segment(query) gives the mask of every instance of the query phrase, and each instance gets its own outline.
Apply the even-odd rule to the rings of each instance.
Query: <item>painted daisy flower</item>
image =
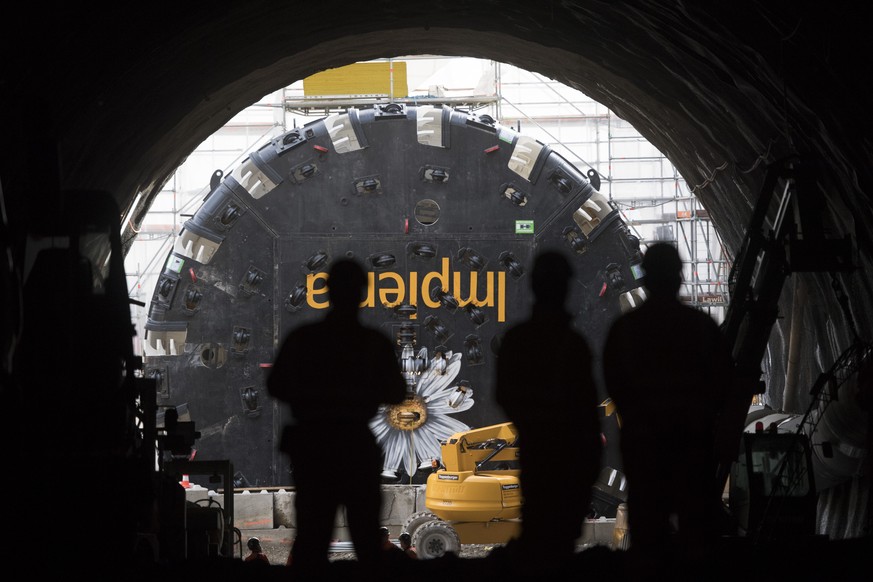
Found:
[[[450,351],[437,351],[432,359],[428,359],[427,348],[422,348],[417,355],[417,361],[426,363],[415,381],[414,393],[401,404],[382,406],[369,425],[384,453],[383,477],[395,478],[401,463],[408,476],[414,475],[419,468],[430,468],[432,460],[441,458],[440,442],[457,432],[469,430],[469,426],[449,416],[469,409],[474,405],[473,392],[466,381],[454,382],[461,368],[461,354]],[[407,352],[411,355],[411,347]]]

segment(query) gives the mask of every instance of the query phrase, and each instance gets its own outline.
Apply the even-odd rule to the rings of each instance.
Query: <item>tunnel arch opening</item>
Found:
[[[773,147],[777,140],[771,140],[767,145],[766,149],[753,152],[754,156],[750,157],[747,166],[741,168],[738,164],[734,164],[733,170],[743,174],[751,173],[775,151]],[[703,188],[719,184],[719,173],[727,169],[730,171],[729,164],[722,162],[711,171],[703,176],[703,180],[698,184]],[[741,175],[738,179],[735,175],[733,179],[732,186],[740,186],[739,190],[742,192],[743,188],[743,182],[746,178]],[[729,221],[728,223],[731,227],[737,228],[737,232],[743,227],[738,227],[740,222],[733,222]],[[616,102],[620,102],[626,105],[622,98],[612,95]],[[695,151],[695,159],[700,160],[700,155]],[[670,136],[668,140],[675,139],[675,136]],[[646,118],[646,122],[651,122],[651,119]],[[468,228],[472,231],[472,226]]]
[[[676,171],[663,156],[656,151],[653,158],[651,145],[640,136],[627,127],[626,122],[617,118],[610,112],[606,111],[604,107],[590,98],[564,85],[538,75],[523,71],[513,66],[498,73],[493,70],[488,71],[493,77],[486,79],[484,85],[495,84],[499,81],[505,86],[510,83],[510,74],[517,77],[518,93],[534,90],[539,96],[553,92],[551,110],[541,114],[542,122],[526,113],[524,103],[520,102],[514,97],[505,100],[500,94],[490,95],[474,95],[468,98],[471,103],[476,103],[476,99],[487,101],[487,98],[493,97],[497,99],[496,106],[491,108],[479,106],[467,107],[461,111],[470,111],[470,117],[466,123],[475,125],[480,131],[495,132],[496,122],[495,117],[499,117],[501,113],[506,114],[511,105],[514,109],[509,116],[512,126],[507,128],[515,134],[516,129],[521,129],[522,124],[533,129],[536,136],[545,142],[540,142],[536,139],[526,136],[522,136],[527,140],[525,148],[550,148],[556,152],[560,152],[576,162],[575,167],[566,163],[547,176],[549,189],[559,194],[563,198],[578,195],[578,190],[589,178],[596,177],[598,187],[607,187],[607,197],[598,196],[596,203],[593,197],[579,208],[573,221],[563,226],[562,236],[576,259],[582,259],[587,250],[587,241],[595,235],[602,220],[606,225],[606,219],[613,217],[614,212],[610,213],[609,205],[613,205],[613,209],[622,215],[622,220],[631,223],[627,213],[633,213],[635,209],[643,210],[647,207],[654,209],[662,208],[667,203],[674,202],[677,207],[675,219],[697,219],[698,212],[703,216],[704,210],[695,210],[698,205],[692,200],[690,206],[687,202],[691,196],[682,194],[680,190],[684,188],[684,181],[676,177]],[[347,96],[344,103],[341,97],[321,96],[320,102],[318,95],[312,95],[309,101],[299,98],[294,102],[298,107],[303,106],[317,108],[320,103],[324,108],[323,117],[316,116],[292,116],[290,127],[286,131],[271,138],[272,142],[279,144],[277,148],[278,155],[283,155],[287,151],[297,148],[301,149],[310,147],[305,141],[312,139],[321,125],[325,124],[329,125],[328,132],[334,140],[333,145],[338,153],[352,151],[360,148],[363,152],[367,147],[378,144],[371,143],[372,139],[367,137],[367,132],[355,126],[356,120],[369,113],[370,107],[380,121],[376,123],[385,123],[392,118],[399,118],[407,115],[406,107],[410,110],[417,109],[419,122],[419,133],[418,142],[441,148],[449,148],[450,144],[448,119],[453,115],[445,108],[452,102],[450,97],[443,95],[447,104],[434,106],[427,103],[431,92],[444,92],[444,87],[433,87],[429,84],[448,75],[461,73],[470,76],[469,72],[463,70],[459,71],[456,66],[447,72],[437,70],[428,75],[419,73],[419,77],[425,77],[425,81],[420,81],[428,86],[429,94],[424,97],[416,97],[406,86],[401,90],[398,83],[397,99],[386,105],[392,96],[384,95],[385,100],[379,99],[359,110],[354,107],[359,104]],[[427,228],[437,225],[441,211],[452,212],[456,208],[465,208],[464,198],[486,196],[493,197],[496,204],[502,202],[501,208],[514,206],[518,210],[524,209],[528,202],[528,195],[532,193],[529,180],[533,180],[530,174],[534,171],[536,154],[540,149],[534,149],[534,160],[529,161],[527,168],[523,164],[517,168],[518,174],[513,182],[503,182],[495,192],[490,195],[473,187],[463,187],[464,179],[469,181],[470,169],[457,173],[453,170],[458,166],[428,164],[426,157],[422,160],[416,160],[416,164],[421,165],[421,169],[415,168],[418,179],[406,184],[410,191],[414,193],[411,202],[415,204],[416,210],[413,214],[417,223]],[[253,142],[247,150],[253,152],[248,156],[240,156],[232,162],[238,166],[228,166],[216,171],[212,176],[231,176],[251,190],[251,195],[258,199],[266,195],[266,190],[262,191],[265,182],[269,182],[268,190],[273,187],[281,180],[285,180],[295,186],[286,189],[288,196],[300,196],[302,191],[320,177],[330,174],[330,160],[328,152],[331,146],[313,145],[314,151],[318,152],[316,158],[302,158],[283,175],[267,172],[262,164],[252,164],[252,160],[261,159],[260,152],[269,141],[261,135],[263,139]],[[339,207],[330,211],[338,216],[348,209],[349,205],[357,206],[361,200],[368,198],[375,200],[388,194],[390,190],[390,178],[386,176],[387,168],[383,168],[377,172],[378,166],[368,172],[354,177],[352,188],[343,188],[337,180],[333,184],[343,193],[339,200]],[[258,212],[242,201],[235,200],[228,203],[225,207],[210,210],[216,210],[215,219],[210,219],[207,224],[203,222],[197,223],[207,230],[212,229],[221,233],[221,237],[227,236],[239,221],[246,221],[245,215]],[[314,285],[309,285],[301,280],[294,283],[288,292],[280,292],[275,300],[283,303],[289,313],[298,313],[301,309],[306,310],[308,301],[310,307],[320,303],[311,299],[318,291]],[[644,245],[655,240],[669,240],[678,245],[684,257],[688,254],[689,238],[682,240],[678,231],[681,225],[677,223],[675,227],[677,232],[673,233],[674,226],[664,227],[670,229],[670,235],[661,235],[648,230],[646,237],[640,234],[639,229],[649,227],[645,222],[657,222],[657,220],[644,219],[636,226],[631,226],[636,236],[632,236],[629,240],[633,249],[629,252],[639,252],[641,239],[645,240]],[[602,279],[602,288],[588,281],[589,285],[596,286],[600,297],[613,295],[612,287],[614,282],[619,288],[634,278],[624,273],[625,282],[622,282],[622,276],[621,271],[624,267],[619,259],[618,262],[613,261],[599,266],[597,276],[598,280]],[[468,363],[472,365],[480,365],[485,361],[484,352],[481,346],[485,344],[493,345],[499,341],[499,334],[481,338],[474,334],[467,337],[462,350],[459,346],[454,346],[454,353],[459,355],[463,351],[467,356]],[[591,133],[595,134],[619,132],[624,141],[615,141],[616,145],[612,145],[612,141],[602,140],[598,137],[588,144],[584,144],[576,150],[570,145],[565,144],[551,133],[561,129],[563,135],[569,135],[568,144],[583,139],[580,135]],[[199,270],[195,261],[210,263],[212,257],[219,252],[217,248],[225,243],[214,237],[216,239],[199,247],[195,255],[194,251],[190,249],[182,253],[195,260],[193,270]],[[509,252],[496,253],[491,249],[484,249],[472,250],[466,247],[458,250],[458,265],[462,261],[473,261],[472,257],[479,257],[478,252],[484,250],[494,255],[489,258],[493,264],[498,260],[498,253],[502,257],[514,254]],[[439,330],[443,334],[439,338],[439,345],[447,343],[451,333],[446,331],[446,322],[430,315],[426,320],[427,324],[421,332]],[[466,231],[460,236],[468,237],[482,236],[478,231],[483,219],[472,214],[468,211],[463,211],[465,215],[464,221],[470,221],[478,225],[466,224],[460,228]],[[502,142],[504,147],[511,144],[513,138],[511,136],[504,138],[503,133],[499,133],[500,139],[491,144],[487,144],[483,151],[485,158],[496,157],[503,154],[499,150]],[[704,265],[707,261],[712,264],[712,252],[720,250],[720,243],[717,239],[717,233],[712,232],[713,240],[704,241],[706,247],[702,259]],[[639,303],[643,294],[628,288],[634,292],[622,293],[619,302],[623,310]],[[214,193],[221,183],[221,180],[212,180],[209,187],[211,191],[205,196],[199,196],[191,201],[199,203],[201,198],[205,199],[204,206],[216,206]],[[308,224],[303,228],[311,230],[323,212],[318,210],[314,205],[325,205],[325,208],[332,208],[326,197],[320,202],[309,202],[310,206],[305,207],[305,211],[310,211],[316,216],[312,224]],[[344,230],[343,220],[338,218],[329,218],[327,223],[322,224],[323,231],[333,233],[340,227],[341,236],[350,236]],[[654,175],[645,172],[651,172],[653,168],[619,171],[616,184],[611,182],[616,176],[611,175],[614,170],[614,166],[624,164],[626,168],[632,163],[643,165],[648,164],[654,166]],[[486,321],[487,317],[483,310],[476,306],[468,306],[466,310],[469,317],[480,325]],[[189,337],[187,341],[199,346],[201,342],[207,342],[221,341],[215,337],[217,332],[213,330],[200,336]],[[156,304],[153,298],[150,313],[149,323],[152,324],[150,331],[153,335],[162,333],[160,317],[156,316],[152,321],[151,312]],[[697,290],[696,283],[697,265],[692,264],[688,270],[689,289]],[[450,196],[440,194],[431,197],[442,189],[452,186],[457,186],[457,181],[461,181],[461,190]],[[219,285],[223,288],[232,289],[234,285],[232,281],[213,281],[213,285]],[[146,353],[155,357],[159,366],[163,365],[160,351],[150,351],[146,349]],[[198,282],[198,288],[202,289],[203,285],[209,285],[210,275],[196,275],[204,280]],[[285,113],[290,107],[286,97],[283,93],[283,101],[279,105]],[[219,310],[221,316],[232,317],[232,309],[228,307]],[[262,482],[265,478],[262,473],[255,475],[250,474],[252,482]],[[411,467],[405,467],[405,471],[410,480],[414,477],[415,469]],[[200,175],[206,175],[212,168],[200,165]],[[405,154],[397,158],[395,163],[402,165],[409,154]],[[186,259],[174,252],[172,261],[183,261]],[[175,279],[172,273],[165,273],[160,280],[165,283],[168,277]],[[390,256],[392,266],[396,258],[391,254],[385,255],[377,253],[370,256]],[[432,300],[445,301],[458,299],[441,296]],[[209,140],[220,141],[227,146],[227,138],[220,138],[216,137]],[[623,152],[613,153],[613,148],[622,148],[622,143],[627,151]],[[423,201],[427,201],[427,208],[419,213],[419,207]],[[534,107],[544,108],[544,104],[533,99]],[[517,225],[515,232],[516,236],[524,230],[518,230],[528,225]],[[510,166],[514,164],[518,166],[520,162],[512,162],[513,159],[518,160],[517,156],[510,156]],[[647,182],[656,185],[646,189],[639,185]],[[445,247],[448,241],[431,245],[436,249],[441,246]],[[716,303],[701,305],[705,308],[717,308]],[[630,191],[630,198],[622,196],[622,189]],[[422,298],[434,291],[422,289]],[[490,379],[478,378],[479,382],[486,381],[485,388],[490,384]],[[720,281],[722,285],[726,279],[726,272],[722,272]],[[573,129],[574,117],[582,126]],[[289,123],[283,114],[282,126],[287,127]],[[397,63],[403,63],[403,56],[391,60]],[[689,294],[685,300],[697,300],[696,292],[693,297]],[[523,273],[523,267],[517,262],[518,273]],[[143,331],[139,336],[144,338],[148,335],[149,331]],[[152,259],[151,263],[159,266],[163,263]],[[430,461],[423,459],[427,470],[430,466]],[[265,263],[261,265],[261,272],[268,270]],[[489,391],[479,387],[480,393],[484,395]],[[354,91],[355,94],[365,94],[369,91]],[[320,250],[319,255],[327,259],[327,255]],[[183,376],[178,372],[173,375],[178,379]],[[199,380],[189,379],[190,383],[197,384]],[[676,197],[682,198],[685,202],[676,202]],[[176,224],[172,229],[177,230],[182,224]],[[424,115],[428,116],[424,123],[420,123]],[[719,281],[710,281],[711,286],[713,282],[717,288]],[[393,467],[386,467],[386,474],[391,471]],[[482,85],[480,78],[473,84]],[[223,373],[221,382],[228,381]],[[227,414],[232,414],[232,408],[227,408]],[[227,426],[238,426],[232,423],[223,423]],[[269,125],[269,117],[267,122],[261,121],[265,126]],[[227,452],[221,449],[218,454],[222,455]],[[518,256],[512,256],[513,261],[518,261]],[[656,183],[658,176],[662,179],[661,183]],[[204,385],[216,382],[210,379]],[[610,154],[604,154],[603,149],[609,150]],[[506,129],[508,124],[503,122],[501,125]],[[149,346],[152,342],[145,342],[145,348]],[[535,196],[531,206],[536,206]],[[199,242],[195,241],[190,243],[199,246]],[[455,135],[451,140],[457,140],[459,136]],[[393,80],[393,68],[397,65],[391,64]],[[686,210],[678,211],[680,205]],[[203,234],[194,229],[194,234]],[[208,200],[210,196],[214,196],[212,202]],[[408,218],[406,229],[410,229]],[[346,254],[354,252],[351,250],[346,250]],[[691,259],[696,260],[696,256],[692,254]],[[223,438],[223,443],[231,439]],[[481,355],[474,357],[473,352]],[[446,57],[434,57],[439,60]],[[339,81],[345,81],[341,75]],[[320,83],[325,83],[324,79],[320,79]],[[191,215],[182,213],[182,217]],[[533,225],[534,221],[525,221]],[[175,251],[180,249],[177,243]],[[361,255],[355,248],[355,254]],[[271,107],[268,102],[264,107]],[[244,169],[239,171],[240,164]],[[449,358],[453,354],[449,350]],[[722,302],[727,298],[723,295]],[[638,182],[635,188],[633,182]],[[692,239],[690,243],[697,244]],[[192,314],[186,312],[186,317]],[[268,354],[262,357],[268,359]],[[470,85],[469,81],[463,85]],[[552,125],[548,125],[550,118]],[[476,154],[470,152],[471,157]],[[333,81],[338,82],[335,76]],[[431,99],[436,102],[440,99]],[[499,108],[502,102],[503,109]],[[416,105],[407,105],[409,102]],[[652,197],[659,196],[658,200]],[[430,346],[432,349],[439,346]],[[270,479],[277,478],[273,475]],[[531,83],[539,83],[532,86]],[[336,145],[342,143],[342,147]],[[346,145],[352,142],[352,146]],[[143,233],[141,225],[140,233]],[[233,359],[230,366],[233,367]],[[660,195],[656,193],[661,190]],[[410,92],[410,96],[405,95]],[[233,129],[238,132],[238,128]],[[665,167],[667,168],[665,177]],[[537,168],[537,172],[542,170]],[[432,198],[437,198],[440,202]],[[514,278],[522,277],[518,275]],[[274,115],[274,124],[276,119]]]

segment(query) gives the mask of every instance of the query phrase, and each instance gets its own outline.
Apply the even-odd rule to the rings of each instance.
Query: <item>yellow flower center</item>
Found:
[[[411,431],[420,427],[426,422],[427,416],[427,406],[423,399],[419,396],[415,395],[398,404],[389,406],[386,412],[387,421],[390,426],[396,429],[407,431]]]

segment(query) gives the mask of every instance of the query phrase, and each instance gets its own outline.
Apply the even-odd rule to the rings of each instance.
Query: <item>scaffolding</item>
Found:
[[[262,143],[314,118],[355,108],[393,102],[414,105],[443,105],[490,116],[503,125],[535,138],[550,147],[586,174],[592,169],[601,180],[600,191],[608,197],[643,247],[657,241],[675,243],[685,266],[681,299],[686,303],[709,312],[718,322],[722,321],[727,303],[728,255],[706,212],[671,162],[630,125],[601,104],[578,91],[536,73],[502,63],[478,59],[422,55],[405,58],[411,87],[396,87],[392,75],[387,93],[332,95],[306,95],[301,81],[268,95],[240,113],[196,149],[178,169],[152,205],[126,258],[129,295],[148,305],[154,284],[162,271],[165,258],[183,224],[209,192],[209,179],[217,169],[227,174]],[[147,315],[144,308],[134,307],[133,318],[138,330],[142,330]],[[391,65],[399,59],[377,59]]]
[[[727,283],[730,266],[728,255],[706,211],[688,187],[673,164],[632,126],[602,105],[581,93],[536,73],[493,62],[496,72],[498,102],[492,114],[501,123],[529,133],[559,153],[585,173],[593,169],[601,179],[600,189],[619,211],[630,229],[639,238],[643,248],[655,242],[668,242],[676,246],[683,261],[684,281],[680,294],[683,302],[706,311],[720,322],[728,302]]]

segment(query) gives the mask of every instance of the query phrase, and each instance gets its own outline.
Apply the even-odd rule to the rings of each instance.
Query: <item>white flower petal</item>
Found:
[[[387,432],[391,429],[386,420],[384,414],[380,413],[369,423],[370,428],[376,439],[381,444],[387,437]]]
[[[449,414],[453,414],[469,410],[475,403],[474,399],[470,396],[456,408],[453,408],[448,405],[448,398],[454,391],[454,386],[431,398],[427,405],[428,414],[440,414],[444,415]]]
[[[429,422],[420,428],[417,432],[417,437],[421,454],[420,456],[424,462],[434,458],[440,459],[441,455],[441,448],[439,442],[451,435],[440,436],[433,428]]]
[[[402,434],[406,431],[391,430],[386,440],[382,445],[385,456],[383,465],[385,469],[390,469],[395,470],[400,465],[404,452],[407,448],[408,437],[404,438],[406,435]]]
[[[446,398],[456,390],[456,386],[448,386],[450,387],[445,387],[438,390],[429,395],[429,396],[423,400],[428,404],[435,403],[442,399]]]
[[[471,427],[447,415],[435,415],[428,418],[428,423],[436,435],[442,435],[438,438],[445,439],[458,432],[468,431]]]
[[[417,381],[416,390],[416,394],[430,393],[430,386],[439,376],[430,368],[422,374]]]
[[[448,401],[451,395],[456,391],[457,387],[453,385],[442,389],[428,397],[425,401],[427,405],[428,414],[451,414],[467,410],[474,405],[473,390],[468,388],[466,399],[457,408],[453,408],[448,405]]]
[[[460,358],[452,358],[447,367],[445,374],[432,376],[430,381],[425,385],[421,385],[417,393],[425,399],[435,392],[448,386],[452,383],[459,372],[461,367]]]
[[[403,454],[402,459],[403,465],[407,475],[411,476],[414,475],[417,468],[418,459],[418,446],[417,439],[410,433],[411,438],[407,439],[407,447]]]

